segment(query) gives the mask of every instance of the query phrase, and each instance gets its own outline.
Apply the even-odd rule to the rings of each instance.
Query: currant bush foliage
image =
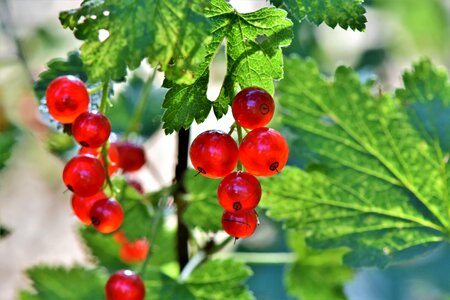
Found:
[[[310,248],[305,244],[303,232],[293,231],[288,231],[288,243],[290,247],[297,256],[297,261],[289,267],[285,280],[288,291],[292,296],[296,296],[300,299],[346,299],[342,286],[351,278],[352,272],[350,268],[342,265],[342,257],[346,250],[344,249],[329,249],[324,251],[314,250]]]
[[[297,20],[300,21],[306,18],[311,22],[317,25],[319,25],[324,22],[330,27],[334,28],[338,25],[345,29],[349,28],[361,31],[365,29],[366,18],[364,17],[365,9],[362,5],[363,0],[280,0],[270,0],[273,4],[279,7],[284,8]]]
[[[145,58],[154,66],[158,65],[167,75],[174,74],[171,78],[177,81],[187,83],[192,81],[196,72],[196,67],[201,61],[204,56],[202,43],[209,39],[209,23],[204,14],[205,1],[198,0],[192,1],[175,0],[169,1],[160,0],[140,1],[128,0],[124,1],[112,0],[84,0],[79,9],[62,12],[60,18],[62,25],[73,30],[76,37],[84,41],[81,47],[81,57],[87,68],[90,81],[105,81],[110,79],[118,81],[125,79],[127,67],[134,69],[140,65],[141,61]],[[106,40],[99,39],[99,32],[104,32],[107,36]]]
[[[27,300],[61,299],[74,300],[104,299],[104,284],[107,280],[107,276],[101,272],[92,270],[88,270],[81,267],[75,267],[71,269],[67,269],[62,267],[53,268],[44,266],[38,266],[31,269],[27,270],[27,274],[33,281],[33,286],[37,293],[32,293],[24,291],[20,292],[20,300]]]
[[[285,79],[279,86],[280,100],[283,107],[283,123],[291,144],[293,162],[307,167],[307,172],[294,167],[283,170],[283,175],[270,180],[266,183],[272,192],[262,202],[269,210],[269,214],[275,218],[285,220],[287,226],[306,232],[308,244],[315,248],[349,247],[351,251],[344,256],[344,262],[351,266],[383,266],[410,258],[435,248],[447,240],[449,224],[449,202],[448,149],[444,149],[435,122],[448,122],[448,115],[437,121],[432,113],[433,107],[441,107],[448,110],[448,95],[449,83],[446,75],[426,61],[419,62],[412,71],[404,74],[405,88],[397,91],[397,97],[376,92],[372,81],[361,83],[354,71],[344,67],[338,68],[332,81],[325,79],[312,61],[293,58],[287,61]]]

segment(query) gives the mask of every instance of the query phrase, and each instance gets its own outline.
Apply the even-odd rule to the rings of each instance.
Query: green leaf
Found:
[[[248,299],[253,299],[253,296],[249,290],[242,284],[253,274],[247,266],[242,263],[231,260],[209,260],[197,268],[189,277],[186,283],[189,290],[195,295],[195,299],[237,299],[241,300]]]
[[[35,295],[29,292],[21,292],[20,299],[25,300],[31,299],[35,300],[39,299],[46,300],[54,299],[77,300],[81,300],[104,299],[104,286],[107,279],[104,273],[94,270],[90,270],[80,267],[75,267],[68,269],[60,267],[56,268],[44,266],[38,266],[27,270],[27,274],[33,282],[33,286],[36,291]]]
[[[151,227],[152,219],[146,206],[142,202],[138,201],[134,201],[127,199],[121,202],[124,212],[124,219],[122,224],[120,228],[125,234],[129,240],[133,241],[137,239],[150,236]]]
[[[211,179],[200,175],[196,176],[197,172],[191,168],[184,174],[184,183],[189,194],[189,201],[188,206],[183,216],[185,223],[192,228],[196,227],[206,232],[211,231],[217,231],[222,230],[221,221],[223,210],[217,200],[217,188],[220,180]]]
[[[73,30],[76,37],[84,41],[81,47],[81,57],[85,65],[91,81],[105,81],[111,79],[117,81],[123,80],[126,75],[127,68],[134,69],[138,67],[143,59],[147,58],[150,64],[155,67],[159,65],[169,78],[179,83],[192,83],[197,77],[197,68],[205,56],[205,46],[209,41],[210,24],[204,14],[205,1],[198,0],[190,1],[174,0],[170,1],[158,0],[113,0],[109,1],[101,0],[85,0],[78,9],[62,12],[60,18],[62,25]],[[99,40],[99,33],[105,34],[105,39]]]
[[[1,119],[4,117],[1,113],[1,107],[0,110],[0,171],[6,165],[6,161],[9,159],[13,147],[16,142],[17,136],[19,134],[19,130],[13,125]]]
[[[226,113],[234,95],[237,84],[242,88],[250,86],[257,86],[265,89],[273,95],[273,80],[280,80],[283,76],[283,63],[281,47],[289,46],[292,39],[292,22],[286,18],[286,12],[280,9],[272,8],[264,8],[253,13],[243,14],[238,13],[226,2],[222,0],[214,0],[206,10],[206,14],[212,26],[211,31],[212,40],[205,47],[205,54],[203,63],[198,67],[202,75],[191,85],[182,85],[174,83],[166,84],[166,87],[171,88],[166,95],[164,106],[167,110],[163,117],[164,127],[167,133],[190,127],[194,119],[199,123],[203,122],[209,114],[212,105],[217,118],[221,117]],[[206,95],[209,73],[208,67],[224,38],[226,40],[227,74],[219,97],[212,103],[207,99]]]
[[[350,280],[352,273],[351,269],[342,265],[342,256],[346,251],[342,249],[337,249],[322,251],[313,250],[306,246],[302,233],[290,231],[288,237],[289,246],[295,251],[298,258],[296,262],[290,267],[286,275],[286,286],[290,294],[301,299],[346,299],[343,289],[344,283]]]
[[[113,106],[108,110],[107,115],[111,122],[113,132],[120,134],[126,133],[129,129],[130,123],[135,121],[137,122],[135,130],[139,131],[139,134],[147,138],[153,134],[158,129],[159,129],[161,117],[163,112],[161,108],[162,102],[165,92],[163,89],[156,88],[152,87],[150,91],[147,95],[146,99],[141,99],[146,90],[148,90],[147,84],[152,84],[150,83],[145,83],[140,77],[134,76],[127,82],[126,88],[117,96],[116,101],[113,102]],[[141,100],[144,101],[144,109],[143,109],[139,119],[135,120],[132,119],[137,109],[139,109]]]
[[[344,256],[344,262],[352,266],[383,266],[413,257],[435,248],[447,239],[449,224],[449,196],[447,163],[433,145],[428,144],[410,122],[407,114],[387,95],[376,96],[372,95],[373,83],[361,84],[354,72],[347,68],[341,67],[337,69],[334,81],[328,81],[321,76],[316,65],[312,61],[293,58],[286,63],[286,78],[279,86],[285,132],[290,141],[291,161],[310,165],[308,174],[296,168],[285,168],[281,175],[265,181],[265,190],[270,192],[261,203],[269,209],[269,216],[285,220],[288,227],[294,227],[307,233],[307,241],[310,246],[321,249],[340,247],[348,247],[352,250]]]
[[[212,103],[207,99],[206,94],[209,76],[208,77],[209,72],[207,71],[191,85],[182,84],[180,85],[173,84],[166,95],[162,106],[166,109],[162,118],[163,123],[163,127],[166,133],[169,134],[182,128],[188,129],[194,120],[195,119],[197,123],[202,123],[208,115],[211,109]],[[166,82],[166,88],[168,84],[170,84]]]
[[[402,102],[411,119],[412,123],[421,134],[426,141],[432,146],[434,141],[438,141],[443,152],[450,152],[450,136],[447,129],[450,128],[450,83],[446,69],[436,67],[427,58],[413,65],[413,69],[409,72],[405,72],[403,76],[404,88],[396,90],[396,95]]]
[[[39,74],[39,78],[35,82],[34,89],[37,99],[41,99],[45,97],[45,94],[48,84],[57,77],[65,75],[70,75],[75,76],[79,78],[83,81],[87,81],[87,75],[84,69],[83,63],[80,58],[78,51],[68,52],[67,58],[58,58],[50,60],[47,64],[48,70],[44,71]]]
[[[367,20],[364,15],[366,11],[362,4],[363,0],[270,0],[275,6],[287,9],[290,14],[299,22],[306,18],[312,23],[319,25],[324,22],[330,27],[334,28],[338,25],[346,30],[349,26],[353,30],[364,31]]]
[[[90,227],[84,227],[80,229],[80,234],[86,246],[88,247],[94,261],[95,262],[108,269],[109,272],[113,272],[117,270],[130,267],[125,263],[119,258],[120,245],[112,239],[112,235],[107,235],[97,232],[94,228]]]

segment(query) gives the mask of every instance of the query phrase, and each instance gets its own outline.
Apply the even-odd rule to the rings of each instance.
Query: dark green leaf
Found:
[[[27,270],[27,274],[33,282],[33,286],[36,291],[36,295],[29,292],[21,292],[20,296],[22,300],[36,299],[49,300],[55,300],[59,299],[70,300],[81,300],[104,299],[104,286],[107,279],[104,273],[94,270],[90,270],[80,267],[75,267],[68,269],[60,267],[56,268],[42,266],[38,266]]]
[[[164,106],[168,110],[163,117],[165,132],[170,133],[181,128],[189,128],[195,118],[197,123],[203,122],[209,114],[212,105],[217,118],[222,117],[227,111],[238,85],[243,88],[250,86],[257,86],[265,89],[273,95],[273,80],[281,79],[283,75],[283,65],[281,48],[289,45],[292,38],[292,24],[286,17],[286,11],[274,8],[264,8],[253,13],[243,14],[238,13],[226,2],[222,0],[213,0],[206,12],[212,27],[211,31],[212,39],[205,48],[205,55],[203,63],[199,66],[202,76],[192,85],[169,84],[165,86],[172,88],[166,95]],[[227,67],[227,74],[219,97],[212,103],[206,98],[206,91],[208,83],[209,65],[224,39],[226,39]]]
[[[440,151],[436,152],[436,146],[428,144],[410,123],[408,116],[391,97],[384,95],[376,97],[372,94],[373,82],[361,84],[354,72],[347,68],[341,67],[337,69],[334,80],[330,82],[321,76],[316,65],[311,61],[303,61],[294,57],[286,63],[286,78],[280,85],[283,119],[286,135],[290,139],[291,160],[310,164],[309,174],[293,167],[284,169],[281,174],[265,182],[265,190],[270,192],[262,203],[274,218],[286,220],[287,226],[297,228],[307,233],[307,244],[322,249],[346,246],[352,250],[343,257],[346,263],[353,266],[381,266],[412,258],[434,248],[447,239],[449,199],[447,165]]]
[[[319,26],[323,21],[329,26],[333,28],[338,25],[346,30],[349,26],[351,29],[361,31],[365,29],[365,24],[367,20],[364,15],[366,11],[362,5],[363,0],[270,0],[275,6],[287,9],[290,14],[299,22],[306,17],[311,22]]]
[[[102,266],[106,268],[111,272],[128,267],[128,265],[122,261],[119,257],[120,246],[117,242],[113,240],[112,235],[107,235],[97,232],[94,228],[90,227],[85,227],[80,230],[81,237],[83,238],[85,244],[88,248],[96,263],[98,263]]]
[[[65,75],[70,75],[75,76],[79,78],[84,81],[88,80],[84,69],[83,64],[77,51],[67,53],[67,58],[57,58],[52,60],[47,63],[48,70],[40,73],[38,79],[35,83],[34,88],[37,99],[41,99],[45,97],[45,94],[48,84],[57,77]]]
[[[184,214],[184,221],[191,227],[197,227],[207,232],[210,231],[218,231],[222,229],[221,220],[223,210],[217,200],[217,188],[220,181],[205,177],[200,175],[196,176],[197,171],[191,169],[185,173],[184,182],[189,193],[189,199],[188,206]]]
[[[432,64],[430,60],[424,59],[413,66],[412,71],[404,73],[403,80],[405,87],[396,91],[396,94],[400,99],[404,105],[406,110],[410,116],[412,123],[427,141],[432,146],[434,140],[438,140],[442,151],[446,152],[450,152],[450,136],[447,129],[450,128],[450,84],[447,72],[445,69],[438,68]]]
[[[198,123],[200,123],[204,121],[210,112],[212,103],[207,99],[206,94],[208,82],[208,71],[207,71],[191,85],[180,84],[182,85],[173,85],[167,93],[162,106],[166,109],[162,118],[164,131],[168,134],[181,129],[182,128],[188,129],[194,120]]]
[[[351,279],[352,270],[342,265],[342,256],[347,251],[340,249],[335,249],[323,251],[312,250],[305,245],[303,234],[291,231],[289,232],[288,241],[290,246],[297,255],[297,260],[289,269],[286,275],[286,287],[291,295],[296,296],[300,299],[327,299],[331,300],[338,299],[346,299],[343,289],[344,283]]]
[[[198,77],[197,68],[205,56],[205,47],[209,42],[210,25],[204,14],[204,5],[208,3],[200,0],[190,1],[175,0],[171,1],[157,0],[115,0],[111,1],[99,0],[85,0],[79,9],[62,12],[60,16],[61,23],[74,31],[76,37],[84,41],[81,47],[81,57],[86,66],[90,81],[104,81],[110,79],[117,81],[123,80],[126,75],[127,68],[134,69],[139,66],[143,59],[147,58],[151,65],[155,67],[159,65],[169,78],[181,84],[191,83]],[[105,34],[103,39],[98,38],[100,33]]]

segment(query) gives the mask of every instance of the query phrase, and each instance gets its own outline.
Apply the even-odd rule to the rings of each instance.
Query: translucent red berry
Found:
[[[232,113],[237,123],[243,127],[251,129],[262,127],[269,123],[273,116],[275,105],[272,96],[263,89],[255,87],[249,87],[240,91],[234,98],[232,102]]]
[[[220,205],[226,210],[232,212],[236,212],[255,209],[259,202],[261,197],[261,185],[256,177],[247,172],[238,171],[229,174],[221,181],[218,187],[217,194]]]
[[[67,124],[71,123],[82,113],[88,110],[89,102],[89,95],[85,85],[81,80],[73,76],[61,76],[52,81],[47,88],[46,93],[46,100],[49,113],[54,119],[62,123]]]
[[[81,197],[75,194],[73,194],[71,202],[73,211],[82,223],[83,223],[90,226],[91,222],[89,214],[90,210],[94,203],[102,199],[103,199],[107,198],[106,194],[102,191],[90,197]]]
[[[105,288],[106,300],[143,300],[145,296],[145,287],[143,282],[139,275],[134,272],[130,270],[120,270],[111,275],[106,284]]]
[[[222,218],[222,226],[225,232],[232,236],[236,238],[244,238],[248,237],[253,234],[258,224],[258,218],[256,213],[253,209],[248,211],[245,211],[237,213],[230,212],[224,211]]]
[[[99,232],[104,233],[110,233],[115,231],[121,226],[124,216],[122,207],[119,202],[111,198],[107,198],[98,201],[94,203],[90,210],[89,215],[92,224]]]
[[[119,256],[124,262],[131,263],[135,263],[142,262],[146,257],[148,253],[149,249],[149,242],[145,239],[139,239],[132,242],[126,242],[122,244],[119,254]]]
[[[98,159],[91,155],[86,155],[77,155],[68,161],[63,171],[63,180],[68,189],[79,196],[86,197],[93,196],[101,190],[105,181],[105,171],[103,166]]]
[[[282,135],[277,131],[273,129],[263,127],[252,130],[243,140],[239,149],[239,158],[246,170],[250,173],[256,176],[270,176],[275,174],[282,170],[288,159],[288,144]]]
[[[114,143],[118,149],[119,157],[119,165],[121,169],[125,172],[137,171],[144,165],[146,161],[145,154],[143,147],[139,145],[129,142],[123,141]]]
[[[233,171],[237,163],[238,157],[238,148],[236,143],[230,135],[218,130],[209,130],[202,133],[195,138],[191,145],[189,153],[191,161],[195,169],[204,176],[212,178],[218,178],[223,177]]]
[[[108,166],[108,174],[111,175],[115,173],[118,170],[119,166],[119,154],[117,148],[115,144],[110,144],[108,147],[107,154],[109,163]],[[101,148],[97,148],[81,147],[79,151],[79,154],[90,154],[98,158],[103,165],[103,157],[101,157]]]
[[[100,113],[84,112],[77,117],[74,121],[72,125],[72,133],[76,141],[81,145],[85,147],[97,148],[103,145],[108,139],[111,132],[111,125],[107,117]]]

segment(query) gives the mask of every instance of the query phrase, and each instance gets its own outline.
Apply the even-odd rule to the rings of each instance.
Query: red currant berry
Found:
[[[225,231],[230,235],[236,238],[244,238],[248,237],[253,234],[258,224],[258,220],[256,212],[253,209],[248,211],[244,211],[239,213],[235,213],[224,211],[222,218],[222,226]]]
[[[132,242],[125,242],[122,246],[120,250],[119,256],[124,262],[129,263],[135,263],[142,262],[146,257],[148,253],[149,249],[149,244],[147,240],[145,239],[139,239]]]
[[[204,176],[212,178],[218,178],[223,177],[231,172],[236,166],[238,158],[238,148],[236,143],[230,135],[218,130],[209,130],[202,133],[195,138],[191,145],[189,154],[192,163],[195,169]]]
[[[248,172],[256,176],[270,176],[275,174],[282,170],[288,159],[288,144],[282,135],[277,131],[273,129],[263,127],[252,130],[243,140],[239,149],[239,157],[241,162]]]
[[[56,120],[62,123],[67,124],[71,123],[82,113],[88,110],[89,102],[89,95],[85,85],[81,80],[73,76],[61,76],[52,81],[47,88],[46,93],[46,100],[48,109],[51,116]]]
[[[107,151],[108,158],[109,162],[108,167],[108,174],[111,175],[115,173],[119,167],[119,154],[117,148],[114,144],[110,144]],[[79,154],[90,154],[98,158],[102,164],[103,166],[104,164],[103,158],[100,156],[101,148],[97,148],[81,147],[79,151]]]
[[[94,203],[90,210],[89,215],[92,224],[99,232],[104,233],[109,233],[113,232],[118,229],[121,225],[124,217],[123,209],[119,202],[111,198],[107,198],[98,201]]]
[[[77,155],[68,161],[63,171],[63,180],[68,189],[79,196],[86,197],[92,196],[99,192],[102,188],[105,180],[105,171],[100,161],[93,156],[89,155]]]
[[[145,153],[143,147],[129,142],[123,141],[121,142],[116,142],[115,144],[118,150],[119,156],[119,165],[121,169],[125,172],[137,171],[145,164],[146,160]]]
[[[91,222],[89,215],[90,210],[94,203],[98,201],[99,200],[107,198],[106,194],[102,191],[90,197],[81,197],[77,195],[73,194],[71,202],[73,211],[82,223],[83,223],[90,226]]]
[[[106,284],[105,288],[106,300],[143,300],[145,296],[145,287],[143,282],[141,278],[134,272],[130,270],[120,270],[111,275]]]
[[[251,129],[262,127],[269,123],[273,116],[275,105],[272,96],[263,89],[255,87],[249,87],[240,91],[234,98],[232,102],[232,113],[237,123],[243,127]]]
[[[85,147],[97,148],[103,145],[108,139],[111,132],[111,125],[107,117],[100,113],[84,112],[77,117],[74,121],[72,125],[72,133],[76,141],[81,145]]]
[[[238,171],[229,174],[222,180],[218,187],[217,194],[220,205],[226,210],[232,212],[251,210],[257,207],[261,197],[261,186],[257,178],[250,174],[250,173]]]

